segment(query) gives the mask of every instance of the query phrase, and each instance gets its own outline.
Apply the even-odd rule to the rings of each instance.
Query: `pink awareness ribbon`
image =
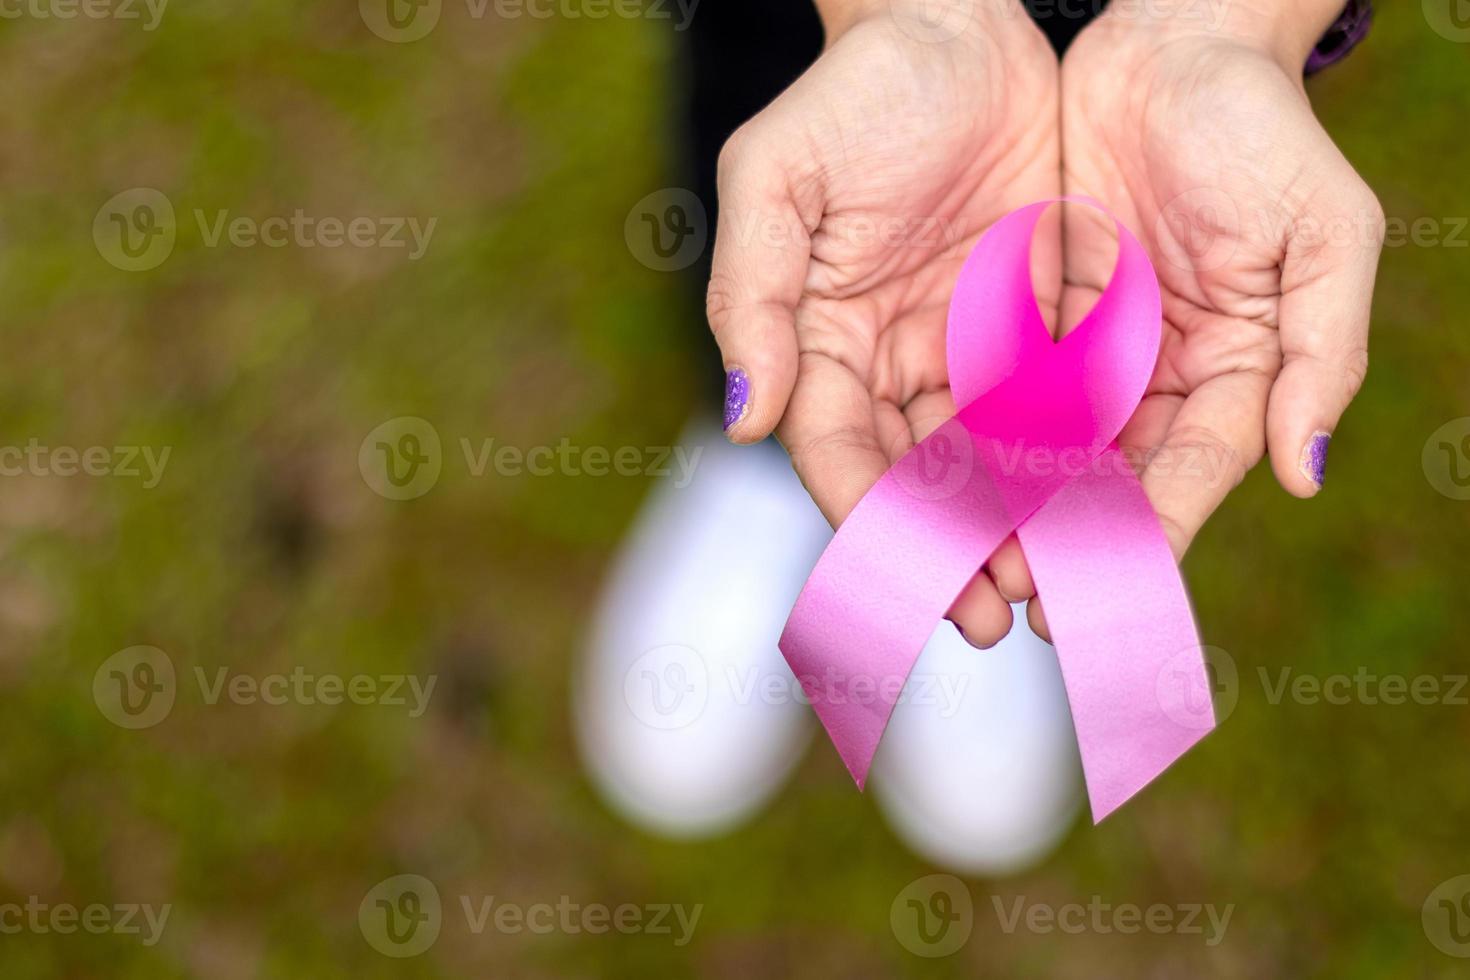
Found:
[[[959,274],[949,310],[946,359],[958,412],[901,458],[858,503],[820,558],[793,608],[779,644],[860,790],[895,704],[920,652],[953,601],[1001,543],[1015,530],[1045,606],[1071,709],[1094,821],[1100,821],[1171,765],[1215,725],[1205,664],[1184,585],[1158,519],[1115,439],[1145,393],[1160,345],[1161,302],[1155,272],[1143,248],[1119,222],[1117,262],[1110,282],[1088,317],[1061,341],[1054,343],[1037,307],[1030,275],[1030,242],[1037,220],[1052,201],[1015,210],[980,239]]]

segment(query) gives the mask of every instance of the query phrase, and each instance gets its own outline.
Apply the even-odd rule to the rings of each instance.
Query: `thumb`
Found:
[[[1372,294],[1384,228],[1383,212],[1372,192],[1349,169],[1348,179],[1338,183],[1347,189],[1329,207],[1317,210],[1288,240],[1282,271],[1282,294],[1279,323],[1283,365],[1270,393],[1267,417],[1267,439],[1273,470],[1282,487],[1298,497],[1310,497],[1320,490],[1325,477],[1327,449],[1339,419],[1363,383],[1367,368],[1367,345]]]
[[[706,312],[723,360],[727,376],[724,426],[731,441],[750,444],[768,436],[782,417],[796,380],[798,355],[794,318],[806,277],[810,253],[810,233],[820,218],[822,205],[817,182],[803,177],[813,171],[811,164],[793,160],[789,147],[802,141],[782,140],[759,115],[731,137],[721,152],[718,168],[719,211]]]

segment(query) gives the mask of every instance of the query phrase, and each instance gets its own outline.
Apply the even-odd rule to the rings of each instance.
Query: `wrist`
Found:
[[[1192,37],[1198,40],[1215,39],[1249,46],[1276,61],[1288,75],[1299,76],[1319,41],[1342,13],[1345,0],[1114,0],[1098,19],[1121,29],[1135,29],[1154,35],[1160,42]]]
[[[888,7],[886,0],[814,0],[827,40],[829,44],[859,22],[881,13]]]
[[[860,23],[883,20],[898,27],[903,34],[920,40],[943,41],[964,37],[995,36],[1017,27],[1041,36],[1020,0],[814,0],[829,45]]]
[[[1315,47],[1342,12],[1346,0],[1286,0],[1273,4],[1267,1],[1265,12],[1243,9],[1241,29],[1254,32],[1287,72],[1294,77],[1302,73]]]

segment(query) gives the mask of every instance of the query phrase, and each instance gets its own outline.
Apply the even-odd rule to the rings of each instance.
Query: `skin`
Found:
[[[936,29],[904,1],[864,2],[820,4],[830,43],[819,61],[781,97],[733,136],[720,159],[720,215],[709,294],[709,319],[728,369],[743,368],[751,380],[749,408],[728,434],[744,444],[777,432],[807,490],[835,527],[896,458],[954,412],[944,359],[945,316],[958,269],[979,235],[1009,210],[1063,192],[1092,197],[1109,207],[1149,250],[1159,275],[1164,307],[1162,354],[1148,393],[1121,437],[1178,557],[1210,514],[1269,448],[1274,472],[1286,491],[1305,498],[1320,490],[1298,463],[1313,432],[1331,432],[1365,375],[1368,315],[1384,219],[1376,200],[1313,117],[1299,79],[1308,51],[1338,11],[1335,0],[1299,0],[1256,9],[1235,1],[1212,23],[1197,5],[1158,0],[1099,18],[1080,35],[1059,68],[1046,40],[1014,2],[974,0]],[[1075,325],[1107,282],[1115,252],[1110,225],[1095,209],[1071,205],[1051,209],[1033,248],[1033,275],[1044,314],[1058,333]],[[1029,622],[1045,637],[1044,616],[1015,538],[1003,545],[949,611],[972,645],[993,646],[1011,629],[1010,602],[1030,599]]]

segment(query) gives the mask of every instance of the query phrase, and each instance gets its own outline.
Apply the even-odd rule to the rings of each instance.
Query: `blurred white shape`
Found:
[[[951,623],[941,622],[920,656],[891,719],[873,764],[872,792],[894,830],[913,851],[947,870],[989,876],[1015,874],[1046,859],[1073,822],[1082,798],[1081,770],[1072,722],[1054,649],[1030,632],[1023,605],[1015,605],[1015,624],[1005,640],[988,652],[969,646]]]
[[[810,740],[816,719],[777,647],[784,620],[831,532],[792,472],[786,456],[772,446],[733,447],[714,426],[695,426],[680,440],[687,454],[699,451],[692,482],[679,488],[671,478],[651,495],[610,570],[573,683],[574,724],[586,770],[607,803],[629,822],[665,836],[690,838],[722,833],[753,814],[782,786]],[[991,875],[1014,873],[1045,858],[1075,819],[1083,793],[1075,738],[1054,650],[1026,627],[1024,606],[1016,606],[1016,627],[996,648],[981,653],[968,645],[949,622],[941,622],[919,659],[878,751],[871,787],[882,812],[911,850],[952,871]]]
[[[712,426],[693,426],[680,441],[687,454],[699,451],[692,482],[679,488],[671,478],[653,492],[610,571],[605,592],[594,615],[588,646],[574,676],[574,723],[586,769],[608,803],[630,822],[669,836],[694,837],[725,831],[761,807],[786,779],[810,739],[814,718],[777,646],[787,613],[832,532],[793,474],[785,454],[772,445],[734,447]]]

